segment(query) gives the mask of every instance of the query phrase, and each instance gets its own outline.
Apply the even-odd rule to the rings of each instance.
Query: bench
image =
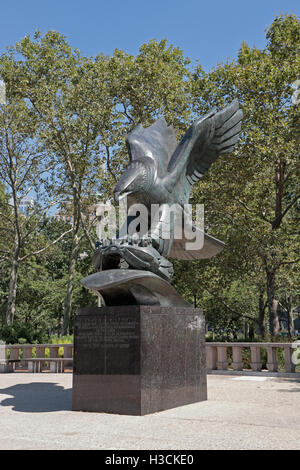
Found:
[[[50,372],[53,373],[63,373],[64,369],[65,363],[71,362],[72,363],[73,362],[73,358],[47,358],[44,357],[40,358],[27,358],[26,362],[28,363],[28,372],[33,373],[37,373],[42,372],[43,365],[46,361],[50,363]]]

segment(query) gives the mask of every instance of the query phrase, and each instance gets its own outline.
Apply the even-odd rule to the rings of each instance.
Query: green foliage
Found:
[[[222,340],[242,340],[246,330],[248,339],[257,338],[268,315],[270,330],[273,334],[276,317],[290,314],[299,300],[298,229],[300,212],[299,203],[299,105],[292,105],[291,98],[299,68],[299,21],[295,15],[278,16],[266,32],[267,46],[263,49],[251,48],[243,41],[236,61],[227,61],[206,74],[200,66],[192,68],[181,50],[163,41],[152,40],[142,46],[136,57],[118,49],[110,56],[98,55],[95,59],[84,57],[70,46],[64,36],[54,31],[25,37],[0,58],[0,75],[6,81],[8,104],[0,109],[0,152],[2,157],[0,191],[0,311],[5,321],[14,304],[14,326],[0,334],[16,342],[37,339],[39,330],[61,342],[61,330],[72,332],[74,312],[80,305],[96,304],[96,297],[81,287],[80,279],[93,271],[91,260],[96,234],[89,215],[90,206],[97,201],[111,199],[114,185],[128,160],[124,137],[138,124],[149,125],[162,114],[180,137],[193,119],[215,105],[224,106],[237,96],[244,110],[243,134],[233,155],[222,155],[194,189],[193,203],[205,203],[205,218],[208,232],[226,242],[224,251],[213,259],[190,263],[175,261],[174,285],[187,300],[204,310],[211,335]],[[26,193],[32,185],[40,201],[30,218],[18,217],[8,202],[17,186],[19,196]],[[59,203],[59,208],[72,216],[73,226],[48,218],[44,207],[55,198]],[[17,263],[14,300],[12,284],[14,259]],[[18,178],[8,180],[16,162]],[[16,144],[11,162],[9,152],[13,148],[6,143]],[[84,251],[88,255],[84,260],[80,256]],[[4,137],[9,129],[9,141]]]
[[[38,343],[42,344],[47,342],[47,335],[44,331],[40,329],[38,330],[34,328],[34,326],[28,323],[26,324],[16,323],[12,326],[2,326],[0,329],[0,339],[4,341],[7,344],[34,344]]]
[[[16,318],[16,322],[26,322],[43,329],[49,336],[61,332],[63,318],[64,302],[64,296],[68,281],[68,274],[69,256],[71,248],[71,236],[65,238],[63,242],[52,246],[49,251],[43,253],[29,260],[25,265],[20,267],[20,279],[17,299]],[[74,300],[74,304],[71,315],[72,321],[76,308],[88,304],[96,304],[96,297],[81,286],[80,279],[92,272],[91,259],[91,252],[87,259],[83,260],[78,259],[75,278]],[[45,227],[41,233],[48,241],[57,237],[59,231],[65,231],[65,223],[53,219],[48,221]],[[79,247],[79,253],[89,250],[87,240],[82,240]]]
[[[299,235],[297,228],[299,221],[299,152],[297,140],[297,132],[299,121],[299,106],[291,104],[292,84],[297,78],[300,57],[299,20],[293,15],[276,18],[267,32],[267,49],[261,50],[242,44],[237,61],[220,64],[207,75],[199,66],[194,72],[192,86],[193,108],[196,113],[202,113],[214,105],[222,106],[237,97],[244,111],[243,130],[239,144],[233,154],[219,158],[194,191],[194,202],[205,203],[206,223],[211,233],[225,241],[227,246],[223,253],[209,263],[206,269],[204,288],[212,282],[210,289],[218,300],[220,296],[226,304],[231,283],[237,283],[248,286],[241,298],[241,304],[248,305],[251,317],[258,307],[258,293],[262,292],[267,303],[269,318],[269,328],[272,336],[278,336],[279,329],[277,305],[281,289],[287,291],[287,284],[293,297],[299,292],[299,276],[294,276],[299,270]],[[249,306],[249,295],[253,296]],[[215,281],[210,277],[213,272]]]
[[[74,339],[73,335],[68,335],[66,336],[52,336],[50,339],[50,343],[53,344],[73,344],[74,340]]]

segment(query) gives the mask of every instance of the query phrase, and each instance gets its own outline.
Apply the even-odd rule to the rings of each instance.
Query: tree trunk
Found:
[[[279,338],[279,332],[280,328],[278,314],[278,300],[275,299],[275,271],[267,268],[266,270],[267,278],[267,298],[268,302],[269,322],[269,328],[272,341],[273,339]]]
[[[294,327],[292,311],[293,302],[292,295],[286,295],[287,314],[288,332],[289,339],[291,339],[293,338],[295,334]]]
[[[15,241],[15,245],[12,263],[10,275],[9,293],[8,298],[8,302],[4,321],[5,325],[13,325],[15,313],[16,304],[17,284],[18,272],[19,260],[18,262],[19,256],[19,247],[17,241]]]
[[[67,335],[69,332],[70,321],[72,306],[72,302],[74,286],[74,281],[75,277],[77,260],[78,256],[79,242],[79,238],[78,233],[75,232],[73,238],[72,245],[72,249],[70,257],[68,283],[67,290],[65,298],[64,307],[63,330],[63,335]]]
[[[264,339],[266,334],[265,321],[265,309],[264,294],[264,290],[262,289],[260,290],[259,301],[259,316],[258,320],[259,326],[259,332],[262,339]]]
[[[274,298],[272,302],[272,309],[273,327],[273,335],[275,339],[279,337],[280,329],[280,324],[278,314],[278,309],[279,301]]]
[[[249,338],[249,326],[248,322],[245,322],[244,325],[244,334],[245,340],[248,340]]]
[[[14,239],[14,248],[10,275],[10,279],[8,300],[5,318],[5,325],[13,325],[15,313],[16,305],[17,286],[18,274],[19,259],[20,249],[20,235],[19,214],[17,193],[15,184],[15,180],[11,175],[11,183],[13,199],[14,213],[14,221],[13,226],[15,230]]]
[[[254,325],[252,322],[249,326],[249,338],[252,342],[253,341],[255,337],[255,332]]]

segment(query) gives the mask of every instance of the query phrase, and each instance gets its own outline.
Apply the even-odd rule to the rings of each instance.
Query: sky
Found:
[[[191,59],[192,63],[199,62],[205,70],[209,70],[219,62],[223,62],[230,58],[235,58],[243,40],[251,46],[265,47],[265,29],[272,23],[275,14],[286,13],[300,14],[300,0],[143,0],[16,0],[12,1],[1,0],[0,19],[0,53],[4,52],[7,45],[12,45],[28,34],[32,35],[37,29],[44,33],[49,30],[55,30],[65,35],[72,46],[79,49],[84,55],[94,56],[100,53],[111,55],[116,48],[132,54],[137,54],[140,46],[151,39],[160,40],[166,38],[169,43],[183,50],[184,55]]]

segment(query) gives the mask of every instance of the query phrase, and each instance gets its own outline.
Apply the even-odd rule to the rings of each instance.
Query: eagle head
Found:
[[[139,159],[134,160],[128,165],[119,181],[116,186],[114,190],[114,197],[117,202],[123,198],[129,195],[140,195],[144,193],[148,193],[150,189],[154,182],[155,174],[155,162],[150,158],[145,156]]]

